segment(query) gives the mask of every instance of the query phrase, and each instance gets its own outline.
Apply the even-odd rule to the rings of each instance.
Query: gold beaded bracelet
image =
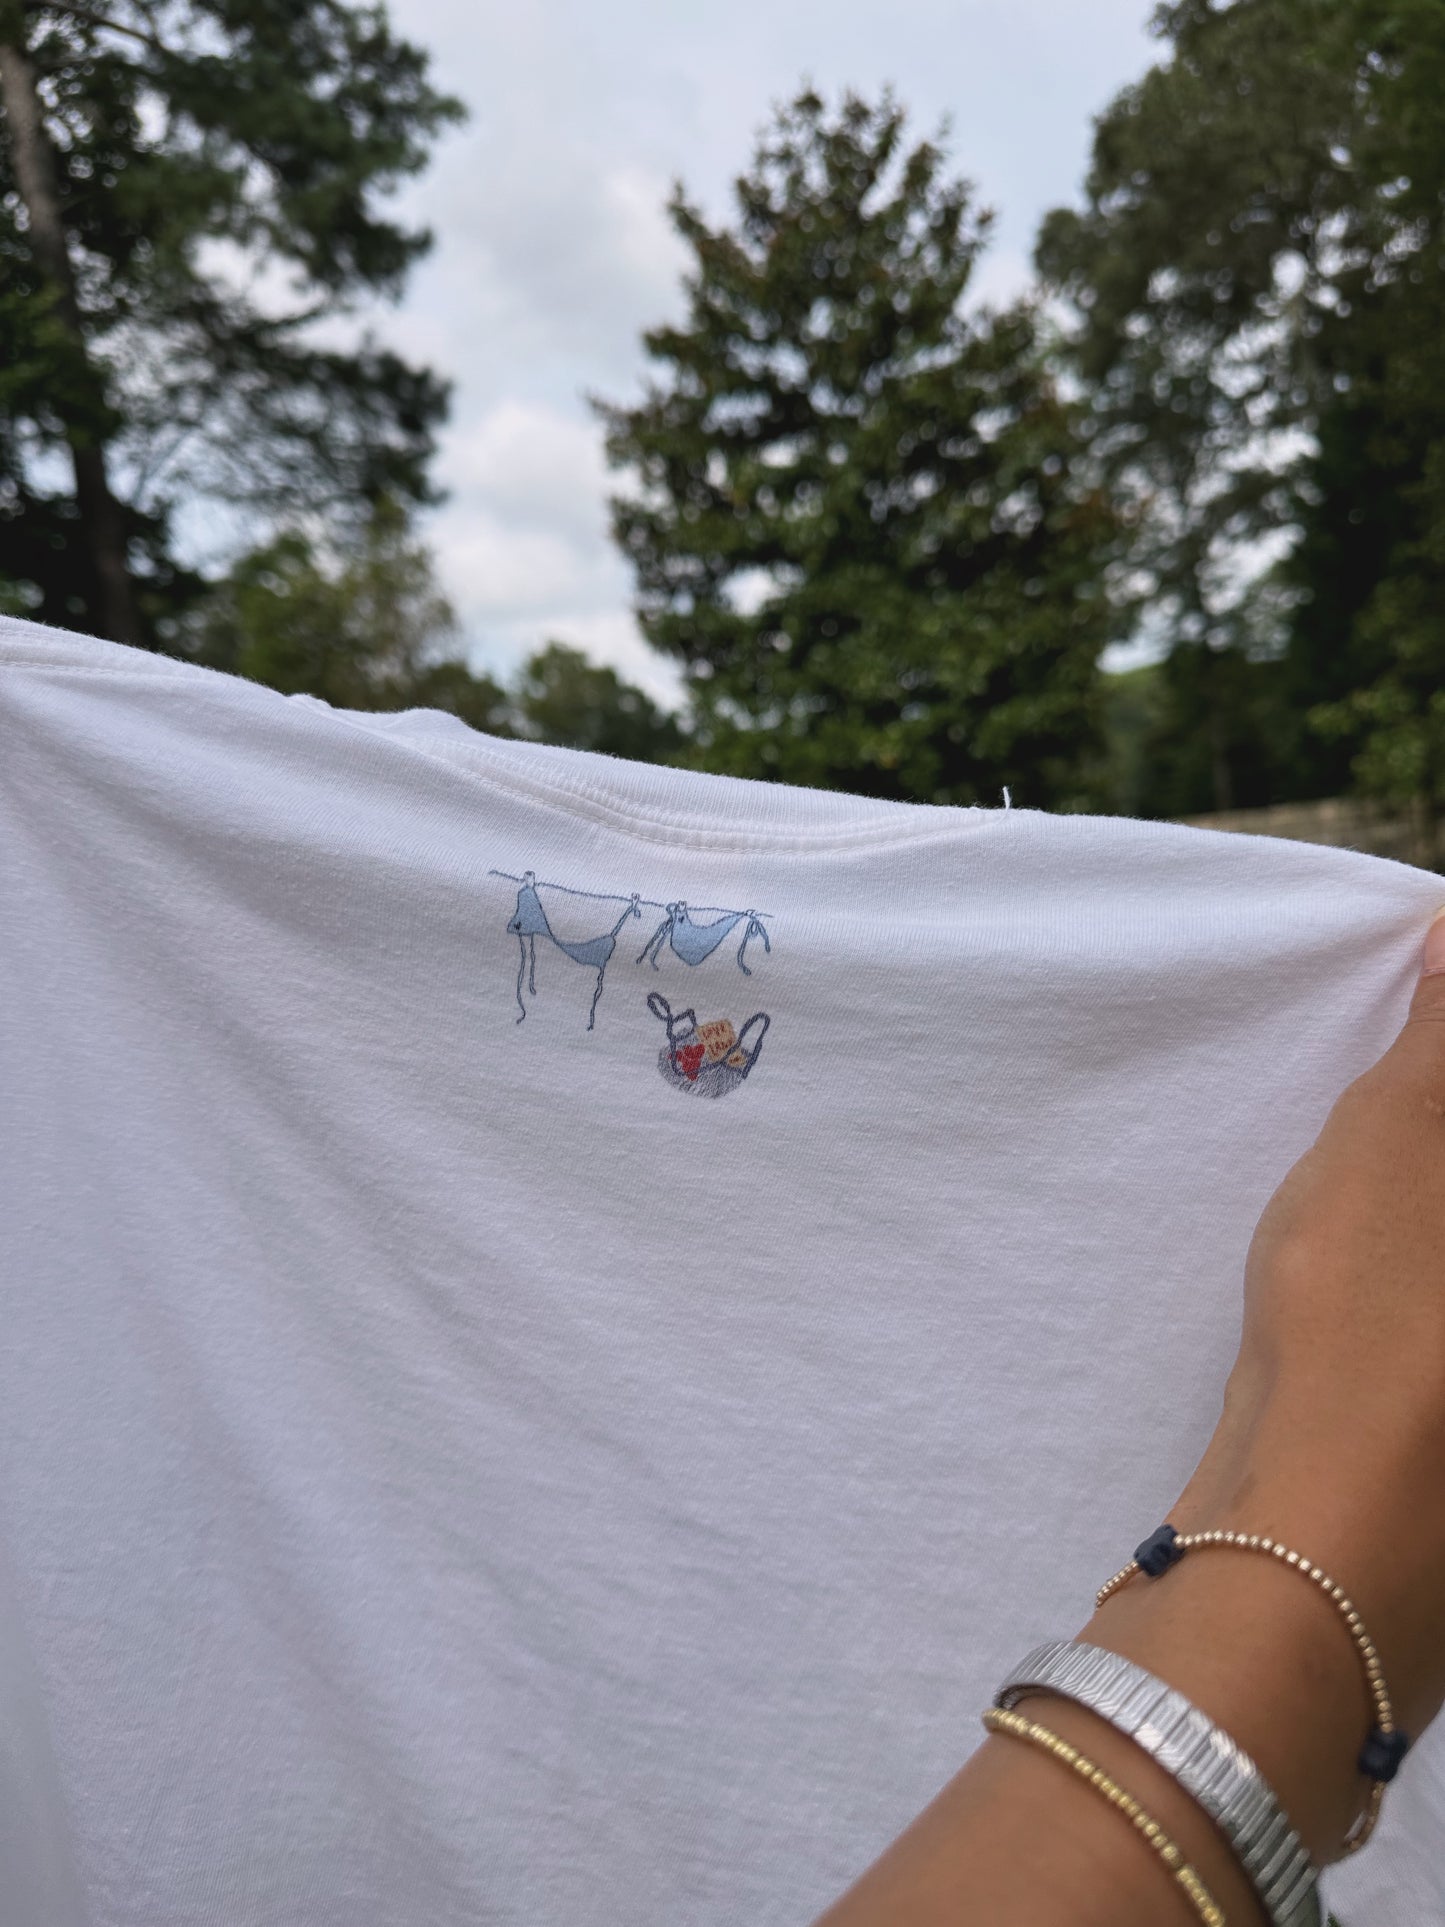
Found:
[[[1036,1746],[1070,1768],[1126,1816],[1165,1865],[1205,1927],[1226,1927],[1226,1918],[1201,1879],[1163,1828],[1145,1812],[1138,1802],[1103,1771],[1052,1730],[1017,1713],[990,1706],[983,1715],[983,1723],[990,1732],[1008,1734]]]
[[[1322,1591],[1338,1611],[1359,1654],[1375,1713],[1375,1724],[1359,1756],[1359,1769],[1372,1782],[1365,1809],[1343,1841],[1342,1852],[1350,1855],[1365,1845],[1376,1827],[1387,1784],[1394,1776],[1410,1742],[1396,1725],[1379,1655],[1358,1611],[1341,1587],[1309,1559],[1265,1535],[1219,1530],[1180,1534],[1166,1523],[1140,1545],[1135,1557],[1098,1590],[1095,1605],[1100,1606],[1139,1572],[1157,1578],[1189,1550],[1210,1546],[1226,1546],[1266,1554],[1299,1571]]]

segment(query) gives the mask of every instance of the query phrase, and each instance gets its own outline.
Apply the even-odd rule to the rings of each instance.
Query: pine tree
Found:
[[[644,336],[660,374],[634,408],[599,401],[611,461],[634,481],[613,503],[613,531],[636,571],[639,621],[654,646],[683,663],[695,734],[694,760],[736,773],[941,802],[995,801],[1006,783],[1023,803],[1082,804],[1098,749],[1098,657],[1111,632],[1105,568],[1117,531],[1113,512],[1092,481],[1075,411],[1050,378],[1039,315],[1024,301],[995,314],[964,303],[990,223],[929,141],[908,147],[901,108],[846,97],[835,113],[805,91],[764,130],[750,171],[736,183],[737,224],[713,229],[678,187],[671,217],[693,256],[686,321]]]
[[[431,136],[460,109],[428,84],[424,55],[392,34],[381,6],[309,0],[0,0],[0,541],[0,578],[31,612],[133,642],[164,640],[167,611],[188,586],[170,552],[174,502],[209,499],[267,515],[367,506],[387,494],[424,500],[432,433],[446,405],[443,384],[367,339],[346,350],[320,338],[314,324],[344,314],[358,297],[394,294],[429,238],[384,218],[378,196],[423,163]],[[59,458],[74,479],[57,484]]]

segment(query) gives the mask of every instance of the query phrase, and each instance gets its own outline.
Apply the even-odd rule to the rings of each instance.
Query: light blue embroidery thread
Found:
[[[754,936],[761,937],[766,952],[772,949],[767,932],[755,910],[725,912],[711,923],[698,924],[692,920],[689,907],[684,901],[663,905],[668,914],[636,961],[642,961],[650,952],[654,969],[658,968],[658,958],[665,942],[686,964],[695,965],[705,960],[740,922],[746,919],[747,925],[737,953],[737,961],[744,974],[752,975],[743,958],[747,943]]]
[[[683,902],[661,903],[632,894],[602,893],[539,881],[530,869],[520,876],[494,869],[489,873],[519,884],[515,910],[505,928],[519,939],[519,960],[516,991],[520,1024],[527,1014],[522,985],[535,997],[536,938],[541,934],[572,960],[597,971],[586,1028],[594,1029],[596,1008],[619,934],[629,917],[640,918],[643,905],[664,910],[666,916],[635,961],[639,963],[650,955],[655,970],[664,944],[688,965],[703,963],[741,921],[746,923],[736,960],[745,975],[752,975],[743,958],[747,943],[756,934],[769,952],[772,947],[760,912],[705,906],[707,913],[717,912],[713,923],[693,923],[689,906]],[[539,894],[542,888],[601,902],[624,903],[626,907],[611,930],[581,941],[559,938],[551,927]]]
[[[519,966],[516,993],[520,1014],[516,1022],[523,1022],[527,1011],[521,995],[524,971],[531,994],[536,995],[535,974],[536,936],[542,934],[573,961],[596,969],[597,977],[589,1010],[587,1029],[594,1027],[596,1005],[602,991],[607,964],[615,949],[617,936],[629,916],[641,916],[638,897],[634,894],[612,930],[594,938],[578,942],[558,938],[551,928],[537,892],[535,873],[527,870],[521,879],[509,879],[520,882],[515,911],[506,928],[519,937]],[[599,893],[573,891],[569,894],[593,896]]]

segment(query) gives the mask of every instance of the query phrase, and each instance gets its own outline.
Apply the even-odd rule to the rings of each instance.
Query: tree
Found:
[[[686,321],[643,338],[660,372],[636,407],[599,402],[611,462],[634,480],[613,502],[613,532],[636,570],[639,621],[654,646],[683,663],[699,762],[736,773],[944,802],[994,801],[1005,783],[1034,805],[1087,801],[1084,768],[1097,753],[1097,659],[1112,626],[1104,579],[1117,521],[1093,478],[1076,411],[1051,380],[1038,315],[1027,302],[995,314],[963,304],[990,223],[931,142],[906,147],[903,111],[849,97],[831,114],[816,93],[803,92],[764,130],[750,172],[736,183],[737,225],[712,229],[678,187],[669,208],[693,256]]]
[[[344,315],[358,297],[394,294],[429,238],[383,218],[378,197],[423,163],[430,138],[461,110],[427,83],[425,56],[392,33],[380,6],[308,0],[0,0],[0,366],[0,575],[42,619],[78,622],[123,641],[165,640],[167,607],[201,585],[175,569],[170,527],[175,500],[212,499],[228,513],[364,512],[383,496],[426,500],[425,468],[446,395],[437,378],[364,339],[349,349],[324,342],[315,324]],[[61,456],[74,476],[69,490],[55,480]]]
[[[342,548],[322,534],[293,525],[242,557],[183,617],[176,651],[206,667],[247,678],[288,694],[310,694],[339,708],[371,711],[442,709],[488,735],[524,738],[649,762],[677,760],[687,740],[677,721],[608,666],[596,665],[576,649],[555,641],[530,656],[507,685],[472,669],[456,652],[460,631],[453,609],[436,583],[432,556],[413,532],[403,506],[384,498],[352,544]]]
[[[1301,492],[1302,541],[1295,561],[1304,595],[1293,650],[1302,695],[1313,701],[1310,723],[1347,765],[1354,787],[1397,808],[1418,810],[1429,864],[1438,868],[1445,855],[1439,826],[1445,813],[1445,556],[1445,131],[1438,108],[1445,93],[1445,0],[1356,0],[1346,13],[1361,102],[1355,145],[1360,167],[1386,208],[1386,241],[1360,264],[1326,335],[1332,389]]]
[[[1280,631],[1261,622],[1259,557],[1275,559],[1295,506],[1279,457],[1320,397],[1302,358],[1352,194],[1335,155],[1352,113],[1349,77],[1320,60],[1325,0],[1242,0],[1230,7],[1187,0],[1156,10],[1154,27],[1169,53],[1099,118],[1083,211],[1057,210],[1042,225],[1036,257],[1047,282],[1072,304],[1077,326],[1070,345],[1098,424],[1096,444],[1119,489],[1138,509],[1134,555],[1149,619],[1169,634],[1177,663],[1175,718],[1179,734],[1205,738],[1205,788],[1192,807],[1223,809],[1265,799],[1240,793],[1242,749],[1235,704],[1251,660],[1283,646]]]
[[[400,507],[384,500],[374,512],[355,550],[346,554],[297,528],[286,531],[241,559],[186,622],[185,652],[201,664],[257,681],[288,694],[311,693],[339,708],[381,710],[426,707],[447,711],[490,735],[514,735],[513,708],[507,693],[490,677],[476,674],[451,652],[458,632],[454,613],[434,583],[430,554],[413,538]]]
[[[592,664],[584,653],[554,640],[530,658],[518,678],[513,699],[522,732],[541,741],[646,762],[667,763],[679,760],[687,739],[677,719],[660,708],[644,691],[624,681],[611,666]]]
[[[1167,54],[1099,118],[1083,210],[1058,210],[1043,224],[1036,256],[1047,281],[1072,307],[1069,352],[1097,422],[1096,446],[1118,492],[1134,506],[1139,604],[1171,641],[1169,719],[1159,738],[1153,804],[1193,810],[1333,793],[1361,775],[1362,712],[1351,696],[1389,676],[1393,643],[1366,613],[1410,548],[1445,388],[1421,366],[1441,331],[1439,256],[1442,0],[1179,0],[1154,16]]]

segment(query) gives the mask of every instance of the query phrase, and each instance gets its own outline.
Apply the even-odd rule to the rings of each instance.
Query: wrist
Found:
[[[1175,1888],[1175,1875],[1145,1850],[1130,1825],[1099,1794],[1068,1771],[1046,1762],[1033,1796],[1048,1807],[1039,1816],[1053,1836],[1052,1887],[1027,1892],[1014,1918],[1033,1927],[1044,1918],[1109,1927],[1121,1918],[1185,1923],[1191,1911]],[[1232,1846],[1191,1794],[1145,1750],[1094,1711],[1074,1699],[1039,1690],[1024,1696],[1014,1713],[1044,1726],[1122,1790],[1172,1846],[1232,1927],[1266,1927],[1265,1912]],[[1014,1775],[1039,1755],[1007,1734],[990,1743],[1011,1756]],[[1017,1803],[1026,1791],[1016,1782],[1005,1796]],[[1043,1912],[1046,1892],[1057,1911]]]
[[[1267,1535],[1306,1556],[1348,1593],[1378,1651],[1398,1725],[1414,1737],[1434,1718],[1445,1698],[1445,1651],[1438,1633],[1445,1599],[1445,1513],[1431,1445],[1371,1436],[1360,1451],[1343,1461],[1327,1423],[1311,1410],[1279,1410],[1258,1426],[1249,1453],[1219,1474],[1206,1459],[1168,1516],[1180,1532],[1224,1529]],[[1357,1655],[1337,1613],[1309,1582],[1283,1568],[1277,1577],[1297,1595],[1316,1593],[1315,1608],[1327,1627],[1333,1619],[1344,1667],[1351,1667],[1366,1711],[1369,1704]],[[1250,1566],[1269,1563],[1227,1550],[1203,1554],[1211,1563]]]
[[[1236,1740],[1254,1760],[1317,1864],[1339,1857],[1343,1840],[1363,1807],[1368,1785],[1355,1764],[1375,1714],[1358,1651],[1340,1613],[1321,1589],[1282,1561],[1257,1552],[1224,1546],[1194,1548],[1158,1580],[1137,1576],[1099,1608],[1080,1637],[1120,1653],[1173,1686]],[[1227,1509],[1196,1518],[1183,1500],[1170,1516],[1186,1532],[1218,1525],[1244,1531],[1269,1530],[1250,1518],[1230,1518]]]

